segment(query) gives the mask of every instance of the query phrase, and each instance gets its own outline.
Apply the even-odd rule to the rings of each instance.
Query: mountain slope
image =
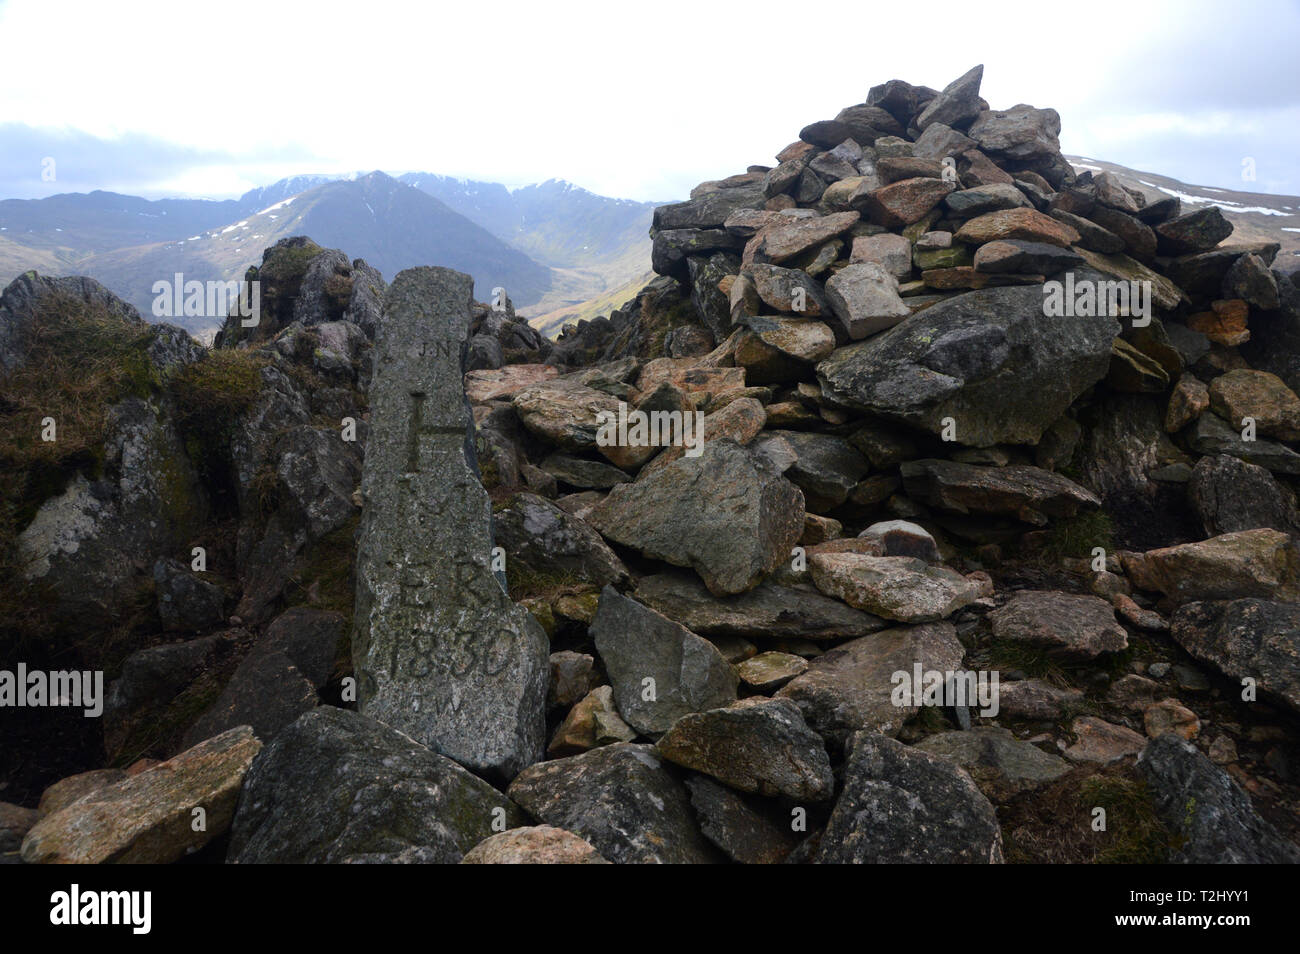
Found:
[[[655,204],[601,196],[558,179],[510,190],[503,185],[422,173],[411,173],[399,177],[488,229],[495,236],[559,272],[545,297],[518,309],[539,327],[559,327],[559,316],[589,311],[592,301],[602,300],[649,274],[651,245],[648,232]]]
[[[101,281],[150,315],[153,282],[181,273],[188,279],[232,279],[241,277],[248,266],[259,261],[263,249],[290,235],[305,234],[323,246],[343,248],[365,260],[389,279],[404,268],[435,263],[463,271],[475,277],[477,296],[486,299],[495,285],[504,286],[515,302],[537,301],[551,284],[550,271],[435,199],[378,171],[356,179],[329,181],[228,223],[178,239],[114,249],[77,260],[76,269]],[[209,317],[191,321],[193,332],[209,331],[220,323]]]

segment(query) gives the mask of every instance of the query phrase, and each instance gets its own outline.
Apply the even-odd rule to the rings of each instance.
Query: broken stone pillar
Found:
[[[371,413],[362,482],[364,506],[358,541],[356,607],[352,649],[360,710],[482,775],[506,781],[542,757],[549,646],[540,624],[504,592],[504,576],[492,573],[491,505],[479,478],[474,450],[472,417],[464,395],[462,378],[473,285],[471,277],[445,268],[420,267],[401,272],[387,291],[385,315],[376,335],[374,379],[369,392]]]

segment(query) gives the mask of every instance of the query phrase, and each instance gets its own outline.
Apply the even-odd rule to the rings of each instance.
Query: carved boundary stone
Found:
[[[352,652],[358,681],[358,709],[484,776],[506,780],[542,757],[549,646],[545,634],[530,614],[512,602],[490,567],[492,540],[490,501],[480,482],[474,451],[472,417],[462,386],[473,283],[469,276],[444,268],[420,267],[401,272],[387,291],[384,321],[377,330],[370,424],[362,481],[364,505],[358,541],[356,606]]]

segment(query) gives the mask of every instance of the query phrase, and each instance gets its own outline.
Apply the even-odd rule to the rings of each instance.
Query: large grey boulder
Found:
[[[504,826],[510,828],[525,824],[524,816],[510,800],[454,762],[423,747],[404,734],[364,716],[345,710],[324,706],[301,717],[264,748],[249,771],[235,816],[227,858],[230,863],[455,863],[474,846]]]
[[[1082,393],[1106,376],[1110,363],[1111,343],[1121,328],[1112,317],[1056,317],[1045,314],[1043,288],[1031,286],[990,288],[960,294],[917,313],[883,334],[836,350],[816,367],[824,398],[835,404],[907,423],[942,436],[947,418],[955,425],[955,442],[980,448],[1000,443],[1034,444]]]
[[[1257,864],[1300,863],[1300,849],[1255,812],[1250,798],[1231,778],[1191,744],[1173,733],[1167,733],[1151,741],[1139,755],[1137,764],[1148,785],[1160,817],[1178,835],[1185,840],[1172,859],[1177,863],[1192,864]]]
[[[462,387],[462,356],[469,326],[472,280],[448,269],[418,268],[400,273],[388,291],[385,320],[377,336],[374,380],[370,390],[371,417],[363,477],[364,506],[356,562],[357,589],[353,650],[360,710],[480,773],[507,779],[542,756],[549,648],[545,633],[531,615],[511,601],[492,569],[491,507],[477,473],[469,409]]]
[[[586,840],[612,863],[711,863],[717,857],[697,828],[684,786],[651,746],[620,742],[579,755],[534,765],[520,774],[509,787],[508,796],[539,821],[573,832]]]
[[[1254,679],[1260,696],[1279,701],[1300,713],[1300,605],[1254,598],[1236,600],[1196,602],[1182,606],[1171,619],[1171,636],[1194,657],[1211,664],[1234,680]]]
[[[747,591],[788,558],[803,531],[804,501],[802,493],[779,473],[769,461],[727,438],[706,441],[698,457],[683,457],[631,483],[617,485],[587,519],[609,540],[635,549],[646,556],[696,570],[713,594],[724,595]]]
[[[982,864],[1003,862],[1001,835],[994,808],[966,772],[948,760],[868,731],[855,734],[844,770],[843,790],[820,841],[818,863],[885,864],[943,863]]]
[[[736,698],[737,674],[713,645],[675,622],[606,586],[602,592],[596,615],[588,628],[611,682],[618,711],[624,720],[641,732],[658,733],[665,731],[684,715],[727,705]]]

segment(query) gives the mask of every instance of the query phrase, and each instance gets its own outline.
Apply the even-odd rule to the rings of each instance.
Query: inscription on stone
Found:
[[[448,269],[420,268],[401,272],[390,287],[376,339],[376,369],[370,392],[371,418],[363,475],[364,507],[358,543],[357,594],[353,644],[359,709],[487,777],[506,780],[542,757],[549,644],[538,623],[508,597],[491,568],[491,506],[476,472],[471,414],[464,396],[461,357],[468,332],[472,280]]]

